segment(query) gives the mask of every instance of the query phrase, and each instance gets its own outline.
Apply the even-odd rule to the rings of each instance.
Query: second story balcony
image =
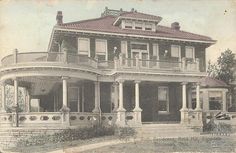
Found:
[[[192,72],[196,72],[194,73],[200,72],[199,65],[199,59],[194,59],[190,60],[183,57],[180,61],[168,59],[158,60],[145,60],[138,57],[132,58],[125,58],[121,56],[116,57],[112,60],[99,60],[96,58],[91,58],[87,56],[83,55],[74,54],[70,54],[66,52],[58,53],[60,52],[33,52],[19,53],[15,50],[14,53],[5,57],[1,61],[2,67],[21,66],[27,65],[28,66],[40,65],[42,66],[43,64],[47,66],[54,65],[59,65],[71,67],[83,67],[93,69],[98,69],[102,71],[121,71],[144,72],[156,72],[160,71],[177,72],[187,72],[191,73]]]

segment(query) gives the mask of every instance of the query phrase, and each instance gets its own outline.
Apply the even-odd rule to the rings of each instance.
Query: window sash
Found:
[[[140,22],[135,22],[135,29],[142,29],[142,23]]]
[[[180,46],[173,45],[172,47],[171,45],[171,57],[175,57],[180,58]]]
[[[189,58],[193,59],[194,57],[194,48],[192,47],[186,47],[185,50],[185,55],[186,53],[185,57],[188,58]]]
[[[152,30],[152,24],[150,24],[146,23],[145,26],[145,30]]]
[[[90,49],[89,44],[90,46],[89,39],[87,38],[78,38],[78,54],[87,55],[89,55],[89,51]]]
[[[159,55],[159,45],[157,44],[153,44],[153,56],[158,57]]]
[[[107,47],[107,41],[105,40],[96,40],[96,44],[95,49],[96,47],[96,54],[102,55],[106,55]]]
[[[132,28],[132,21],[125,21],[125,28]]]

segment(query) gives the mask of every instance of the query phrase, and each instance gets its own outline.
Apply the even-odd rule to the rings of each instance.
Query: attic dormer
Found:
[[[113,16],[117,16],[117,18],[113,24],[114,26],[118,26],[122,29],[142,30],[145,31],[156,31],[157,24],[163,19],[161,17],[147,14],[141,13],[134,9],[131,9],[131,11],[123,11],[122,9],[118,10],[111,10],[106,7],[104,13],[102,13],[102,16],[113,15]]]

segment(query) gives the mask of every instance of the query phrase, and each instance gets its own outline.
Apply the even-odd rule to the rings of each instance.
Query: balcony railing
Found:
[[[32,63],[41,63],[39,62],[46,63],[53,63],[66,64],[78,66],[86,66],[94,68],[98,68],[106,70],[112,70],[110,69],[121,70],[138,70],[136,69],[143,70],[163,70],[186,71],[194,71],[198,72],[199,70],[199,59],[187,60],[183,57],[181,61],[165,60],[150,60],[135,58],[124,58],[121,56],[118,58],[115,57],[113,61],[102,61],[92,58],[91,58],[86,55],[82,55],[70,54],[65,52],[61,53],[55,52],[37,52],[21,53],[17,53],[17,51],[16,51],[11,55],[7,56],[3,58],[1,62],[3,67],[17,64]]]

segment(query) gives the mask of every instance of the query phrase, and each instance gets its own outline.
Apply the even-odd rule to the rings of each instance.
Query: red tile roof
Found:
[[[114,26],[113,23],[117,20],[117,16],[106,16],[104,17],[103,17],[87,20],[80,21],[76,22],[66,23],[59,25],[55,26],[58,28],[63,29],[68,29],[81,30],[99,32],[115,33],[120,34],[130,34],[144,36],[159,37],[170,38],[185,39],[192,40],[209,41],[213,43],[216,42],[209,37],[179,30],[175,30],[169,27],[167,27],[159,25],[157,27],[157,31],[146,31],[142,30],[126,29],[122,29],[118,26]],[[159,17],[135,12],[129,13],[131,12],[128,13],[123,13],[122,15],[124,16],[148,18],[152,19],[157,18]]]

